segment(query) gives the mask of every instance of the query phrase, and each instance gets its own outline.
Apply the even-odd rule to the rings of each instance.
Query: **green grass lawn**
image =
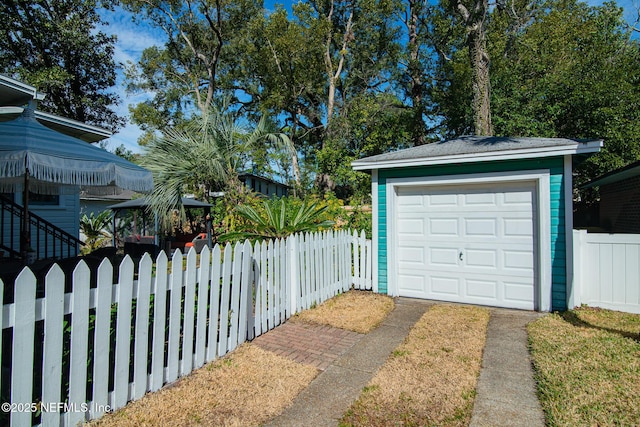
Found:
[[[601,309],[584,307],[561,314],[552,314],[529,324],[529,339],[540,399],[549,426],[575,426],[640,425],[640,315],[624,313]]]

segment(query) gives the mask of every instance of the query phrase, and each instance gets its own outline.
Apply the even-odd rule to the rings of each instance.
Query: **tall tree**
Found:
[[[299,153],[308,160],[321,137],[322,130],[324,126],[322,114],[324,81],[323,52],[323,33],[302,24],[300,19],[290,19],[286,10],[281,7],[268,16],[262,15],[257,16],[250,22],[246,39],[237,39],[229,48],[238,55],[241,62],[230,74],[233,78],[236,90],[244,94],[243,108],[252,114],[259,113],[267,113],[279,120],[281,129],[294,143],[296,150],[290,152],[294,186],[299,189],[302,185],[303,176],[299,159]],[[308,5],[300,3],[293,6],[295,15],[304,17],[311,12]]]
[[[640,52],[640,42],[630,37],[621,9],[612,2],[596,7],[574,0],[548,0],[535,7],[525,8],[534,12],[525,30],[518,33],[514,43],[507,38],[491,47],[495,61],[493,72],[493,95],[496,132],[502,135],[515,135],[605,139],[603,150],[582,164],[575,181],[580,184],[596,176],[627,164],[640,158]],[[495,29],[505,35],[504,26],[495,18]]]
[[[494,135],[491,117],[490,90],[490,62],[487,48],[486,27],[486,22],[489,4],[488,0],[450,0],[452,8],[456,11],[467,34],[467,44],[472,73],[472,86],[473,100],[472,105],[475,134],[486,136]]]
[[[252,17],[262,13],[262,4],[249,0],[121,0],[125,7],[136,14],[136,21],[147,23],[164,31],[168,40],[163,47],[152,47],[145,50],[139,63],[128,68],[128,91],[143,91],[155,94],[153,98],[132,108],[132,120],[147,131],[147,140],[153,131],[167,127],[178,126],[190,117],[194,110],[201,114],[205,112],[219,90],[229,89],[224,84],[224,74],[235,67],[236,57],[226,54],[225,49],[234,39],[245,37],[244,29]]]
[[[37,0],[5,0],[0,5],[0,72],[9,75],[34,86],[47,97],[39,103],[39,109],[93,125],[100,126],[115,132],[125,123],[112,109],[119,99],[111,90],[116,81],[116,65],[113,58],[116,37],[107,35],[99,29],[103,22],[97,12],[97,7],[112,8],[114,0],[59,0],[55,1]]]
[[[179,202],[183,194],[188,191],[197,193],[208,199],[212,191],[235,189],[239,186],[238,172],[246,167],[248,154],[257,146],[265,144],[281,144],[287,150],[289,142],[285,135],[270,133],[266,119],[260,120],[255,127],[249,125],[231,108],[226,97],[222,103],[212,103],[204,112],[193,117],[187,125],[178,129],[166,128],[162,135],[154,137],[144,149],[141,164],[153,173],[155,185],[154,190],[150,197],[153,209],[164,222],[169,222],[172,209],[182,208]]]

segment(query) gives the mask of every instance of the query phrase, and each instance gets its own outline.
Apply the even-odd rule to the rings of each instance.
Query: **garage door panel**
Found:
[[[423,218],[416,218],[414,219],[410,218],[401,220],[398,228],[398,232],[401,236],[402,234],[417,235],[424,236],[425,229],[424,225],[425,221]]]
[[[401,263],[406,264],[410,267],[424,268],[425,262],[425,248],[422,246],[404,246],[401,248],[399,248],[398,254]]]
[[[417,292],[424,293],[426,289],[425,286],[426,281],[424,276],[420,275],[401,274],[398,278],[399,282],[402,286],[405,291],[410,292]]]
[[[427,228],[429,235],[436,236],[451,236],[456,237],[459,235],[458,218],[429,218],[428,221],[428,228]]]
[[[495,206],[497,203],[496,193],[489,193],[467,194],[462,195],[463,199],[463,206],[471,206],[476,208],[480,206]]]
[[[447,207],[454,207],[458,206],[458,196],[455,194],[431,194],[426,197],[426,207],[434,207],[438,208]]]
[[[466,258],[465,261],[467,266],[471,267],[480,268],[487,268],[494,269],[498,267],[498,250],[482,249],[467,249],[464,254]]]
[[[489,237],[493,238],[496,237],[497,233],[498,226],[496,218],[463,218],[464,230],[464,237]]]
[[[410,207],[417,207],[415,208],[423,207],[424,203],[424,197],[422,194],[414,192],[402,192],[402,196],[398,202],[399,206]]]
[[[431,294],[432,293],[437,296],[439,295],[441,296],[445,295],[450,297],[453,296],[458,296],[460,293],[460,281],[458,278],[442,275],[444,276],[431,276],[430,285]]]
[[[531,302],[533,296],[531,287],[528,283],[520,282],[504,282],[504,300],[506,301],[515,302],[523,304]],[[532,303],[531,306],[526,306],[530,309],[534,309]]]
[[[533,251],[529,250],[506,250],[502,252],[503,258],[504,268],[507,269],[520,270],[528,272],[532,272],[534,267],[533,260]]]
[[[533,226],[531,218],[515,218],[512,217],[503,219],[504,229],[504,237],[524,238],[531,239],[533,232]]]
[[[498,295],[498,284],[496,281],[482,280],[466,280],[466,295],[472,297],[477,298],[481,298],[489,300],[495,300]]]
[[[505,205],[512,205],[529,206],[533,204],[532,192],[522,192],[512,191],[510,192],[505,192],[503,198]]]
[[[400,295],[428,299],[526,309],[534,309],[534,197],[534,187],[520,184],[498,185],[442,187],[424,187],[398,191],[396,239],[398,278]]]
[[[458,267],[458,248],[436,247],[431,246],[428,251],[429,255],[428,259],[429,263],[425,268],[430,269],[441,267]]]

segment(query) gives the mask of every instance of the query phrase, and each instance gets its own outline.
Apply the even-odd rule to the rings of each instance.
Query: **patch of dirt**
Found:
[[[395,307],[394,299],[386,295],[378,294],[368,291],[361,291],[353,290],[337,296],[310,310],[303,311],[290,320],[295,321],[303,321],[326,325],[360,333],[367,333],[376,328]]]

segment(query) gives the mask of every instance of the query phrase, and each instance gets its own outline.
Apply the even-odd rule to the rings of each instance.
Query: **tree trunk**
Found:
[[[422,77],[422,69],[419,58],[418,21],[420,2],[416,0],[409,0],[409,19],[407,23],[409,39],[409,60],[408,69],[410,80],[410,91],[413,107],[413,123],[411,124],[412,140],[415,146],[426,144],[425,133],[425,126],[423,120],[423,97],[424,85]]]
[[[493,135],[493,130],[491,120],[490,95],[490,63],[486,43],[486,31],[484,23],[488,8],[488,0],[475,0],[470,10],[460,0],[456,0],[455,7],[462,18],[467,30],[467,37],[472,73],[472,79],[474,126],[476,135],[487,136]]]
[[[490,97],[490,76],[489,67],[490,63],[487,51],[484,27],[481,23],[476,31],[470,32],[469,37],[469,44],[470,56],[473,73],[472,79],[473,93],[473,104],[475,135],[488,136],[493,135],[493,131],[491,118]]]
[[[327,35],[325,51],[325,65],[328,77],[328,81],[327,118],[326,128],[328,127],[332,118],[335,105],[335,95],[337,84],[341,76],[343,69],[349,41],[351,41],[353,37],[352,28],[353,12],[350,12],[343,36],[342,50],[339,53],[339,61],[336,69],[334,71],[331,51],[331,47],[333,36],[333,32],[331,28],[328,32]],[[332,1],[330,11],[327,17],[327,22],[331,23],[333,12],[333,3]]]

